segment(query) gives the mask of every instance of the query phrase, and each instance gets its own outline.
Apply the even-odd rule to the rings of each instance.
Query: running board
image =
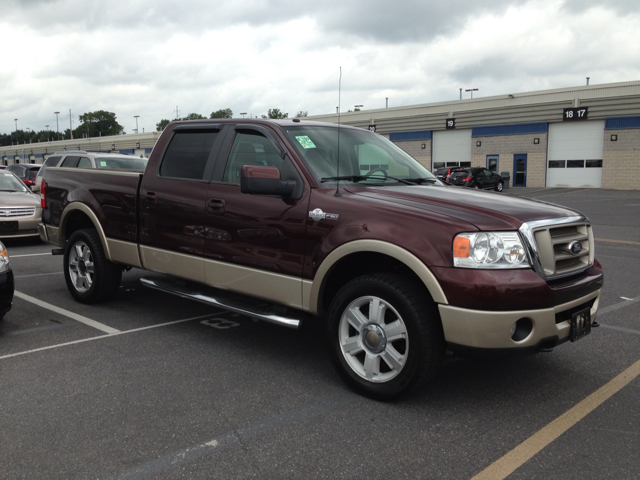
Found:
[[[141,282],[144,286],[183,297],[236,313],[242,314],[253,318],[291,328],[298,329],[301,325],[303,318],[307,315],[302,312],[280,305],[274,304],[211,287],[199,285],[193,289],[191,284],[180,283],[157,279],[141,278]]]

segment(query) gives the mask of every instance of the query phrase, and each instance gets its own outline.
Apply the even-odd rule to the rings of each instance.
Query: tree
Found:
[[[159,131],[163,131],[170,122],[170,120],[166,119],[161,119],[156,125],[156,131],[161,132]]]
[[[233,111],[229,108],[225,108],[227,109],[222,109],[212,112],[210,116],[211,119],[218,118],[232,118],[233,114]]]
[[[207,118],[197,113],[191,113],[181,119],[184,120],[192,120],[205,119]]]
[[[80,124],[73,132],[74,138],[92,137],[116,135],[124,134],[124,128],[116,120],[116,114],[103,110],[99,110],[94,112],[88,112],[79,116]]]
[[[288,118],[288,113],[283,113],[280,109],[276,108],[272,109],[269,109],[267,115],[262,115],[262,118],[277,119],[283,119]]]
[[[308,115],[308,111],[299,111],[296,115],[297,118],[303,117],[307,117]]]

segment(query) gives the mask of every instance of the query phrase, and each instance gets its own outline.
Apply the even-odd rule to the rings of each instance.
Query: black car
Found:
[[[0,241],[0,319],[1,321],[5,314],[11,310],[14,293],[14,279],[7,251],[4,245]]]
[[[34,187],[37,174],[41,167],[41,165],[37,164],[13,164],[6,167],[6,170],[12,172],[30,188]]]
[[[485,168],[477,167],[471,168],[459,168],[452,171],[451,172],[448,177],[448,182],[453,185],[488,190],[494,190],[499,192],[503,191],[504,181],[500,175]]]

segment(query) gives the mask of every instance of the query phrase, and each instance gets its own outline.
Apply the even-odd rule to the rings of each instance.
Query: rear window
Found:
[[[97,169],[115,169],[138,170],[144,170],[148,160],[146,159],[134,157],[101,157],[95,159]]]
[[[205,169],[214,143],[218,133],[218,130],[210,131],[195,130],[193,131],[184,130],[186,131],[176,131],[171,141],[163,158],[160,168],[159,175],[163,177],[167,177],[200,180],[204,178]]]
[[[457,171],[451,172],[450,176],[455,178],[460,177],[465,177],[470,175],[471,174],[469,171],[463,170],[461,171]]]

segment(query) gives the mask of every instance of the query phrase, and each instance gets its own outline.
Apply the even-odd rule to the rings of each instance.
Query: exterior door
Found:
[[[177,127],[157,171],[145,173],[140,190],[141,213],[140,218],[140,239],[143,262],[147,269],[164,273],[172,273],[178,276],[204,283],[205,206],[211,177],[221,134],[218,128],[187,128]]]
[[[487,155],[486,159],[487,163],[486,168],[492,172],[497,173],[498,173],[498,162],[499,156],[497,155]]]
[[[527,164],[527,154],[515,154],[514,157],[514,174],[513,185],[514,187],[519,186],[524,187],[526,186]]]
[[[305,251],[306,222],[309,192],[298,172],[274,134],[268,128],[243,124],[230,131],[225,140],[225,146],[207,194],[205,226],[205,261],[206,283],[212,286],[261,297],[289,305],[299,304],[301,300],[301,288]],[[240,173],[243,165],[260,165],[277,167],[281,173],[281,178],[295,180],[300,186],[299,198],[283,198],[272,196],[243,194],[240,188]]]

